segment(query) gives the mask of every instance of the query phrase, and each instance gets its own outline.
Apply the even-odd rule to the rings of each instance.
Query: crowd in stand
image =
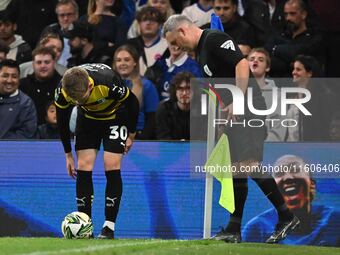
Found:
[[[267,126],[267,141],[340,141],[340,105],[337,99],[340,95],[340,87],[335,78],[340,77],[340,69],[338,65],[340,38],[340,20],[334,10],[340,9],[340,2],[336,0],[201,0],[195,1],[145,0],[7,0],[0,3],[0,139],[25,139],[29,138],[52,139],[58,138],[54,100],[54,91],[67,68],[87,63],[104,63],[118,72],[138,99],[140,104],[140,112],[137,127],[137,139],[190,140],[190,104],[193,98],[190,88],[190,79],[203,77],[200,68],[195,59],[195,52],[186,52],[179,48],[169,45],[162,35],[162,26],[169,16],[178,13],[185,15],[202,28],[210,28],[210,14],[214,13],[220,17],[224,31],[234,39],[247,59],[253,76],[263,92],[268,108],[270,107],[273,89],[288,85],[308,89],[313,97],[306,106],[313,116],[300,116],[299,109],[292,107],[286,110],[290,119],[299,119],[299,125],[293,128],[285,128],[281,126]],[[282,119],[277,111],[267,118]],[[284,84],[276,78],[286,78],[290,84]]]

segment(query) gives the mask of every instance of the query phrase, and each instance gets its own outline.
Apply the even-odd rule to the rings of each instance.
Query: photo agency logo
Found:
[[[310,101],[311,97],[310,91],[304,88],[296,87],[283,87],[279,88],[275,87],[271,88],[271,105],[267,105],[266,109],[258,109],[254,106],[253,87],[247,87],[247,97],[240,88],[234,85],[225,83],[217,83],[212,85],[211,83],[205,83],[203,88],[201,88],[201,96],[200,100],[201,104],[201,115],[208,115],[208,97],[214,103],[214,107],[221,110],[227,106],[223,101],[223,93],[232,97],[233,109],[233,115],[240,116],[245,116],[245,108],[246,106],[249,110],[251,118],[236,118],[237,120],[222,118],[213,118],[213,125],[215,127],[221,125],[228,126],[243,125],[241,126],[257,127],[268,126],[272,127],[280,125],[289,128],[298,126],[298,119],[295,119],[287,115],[288,109],[292,109],[293,107],[302,114],[306,116],[311,116],[310,111],[303,105]],[[278,113],[279,118],[267,118],[274,113]]]

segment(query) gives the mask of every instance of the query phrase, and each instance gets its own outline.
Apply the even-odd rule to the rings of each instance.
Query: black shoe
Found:
[[[226,229],[221,228],[223,229],[214,236],[209,239],[213,240],[224,241],[228,243],[240,243],[241,241],[241,237],[240,233],[230,233],[226,231]]]
[[[297,228],[300,223],[300,221],[295,215],[292,220],[286,222],[280,223],[280,222],[276,225],[274,233],[266,240],[266,243],[277,243],[282,240],[286,238],[287,235]]]
[[[98,236],[97,238],[100,239],[114,239],[114,231],[112,230],[106,226],[102,228],[101,232]]]

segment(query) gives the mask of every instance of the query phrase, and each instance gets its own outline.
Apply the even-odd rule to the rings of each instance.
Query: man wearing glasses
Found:
[[[159,107],[156,113],[156,133],[157,139],[166,140],[190,140],[190,104],[192,100],[192,92],[190,88],[190,79],[196,78],[189,72],[180,72],[171,80],[170,91],[170,100],[163,102]]]
[[[56,6],[55,11],[57,15],[58,23],[54,23],[44,28],[43,33],[42,31],[41,38],[45,35],[50,33],[59,34],[63,38],[64,44],[64,48],[58,63],[64,66],[67,66],[67,59],[71,57],[70,51],[70,47],[68,43],[69,39],[65,36],[69,30],[73,28],[73,22],[78,21],[79,13],[79,9],[77,3],[73,0],[59,0]]]

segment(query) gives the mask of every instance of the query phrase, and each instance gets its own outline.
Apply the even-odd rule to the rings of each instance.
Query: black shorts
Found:
[[[78,112],[77,121],[75,133],[75,150],[94,149],[99,150],[102,142],[103,144],[104,151],[115,153],[123,153],[125,148],[125,144],[128,136],[128,130],[126,124],[126,115],[123,113],[117,113],[115,119],[109,120],[95,120],[87,118],[79,111]]]
[[[232,163],[240,162],[248,160],[255,160],[261,162],[263,161],[263,154],[264,142],[266,135],[266,129],[265,125],[262,127],[252,127],[247,125],[247,121],[250,118],[245,118],[246,125],[236,125],[227,128],[227,132],[229,143],[231,159]],[[238,123],[239,122],[243,121],[243,118],[237,119]]]

